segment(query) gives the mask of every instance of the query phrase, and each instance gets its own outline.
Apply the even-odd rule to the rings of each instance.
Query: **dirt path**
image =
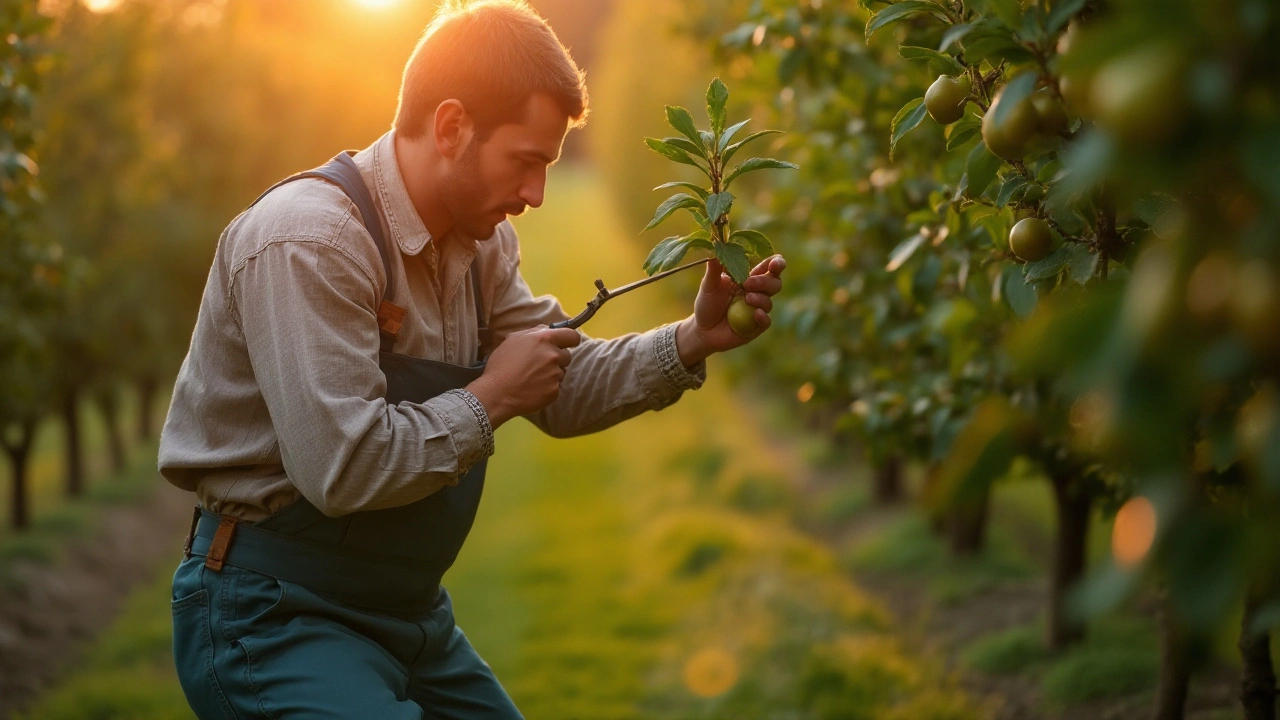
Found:
[[[82,537],[71,540],[57,565],[19,562],[14,573],[18,581],[13,588],[0,588],[0,720],[11,717],[70,668],[100,630],[108,626],[131,589],[162,571],[167,558],[176,563],[191,515],[193,495],[174,488],[156,477],[157,489],[138,503],[103,506],[99,525]]]

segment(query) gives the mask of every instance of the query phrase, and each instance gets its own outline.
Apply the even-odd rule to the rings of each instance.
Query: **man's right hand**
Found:
[[[577,330],[568,328],[550,329],[543,324],[528,330],[512,333],[497,347],[489,358],[482,376],[466,387],[485,407],[491,426],[495,429],[509,419],[540,410],[556,400],[565,371],[571,360],[570,348],[577,346],[582,338]]]

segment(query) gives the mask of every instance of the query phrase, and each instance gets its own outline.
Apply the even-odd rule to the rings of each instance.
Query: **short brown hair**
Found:
[[[522,0],[446,0],[432,19],[405,67],[393,129],[408,140],[423,136],[440,102],[457,98],[475,122],[481,140],[500,124],[521,121],[528,99],[535,94],[547,94],[577,126],[586,121],[588,99],[584,75],[547,23]]]

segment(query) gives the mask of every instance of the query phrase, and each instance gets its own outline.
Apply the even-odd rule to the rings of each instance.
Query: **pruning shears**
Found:
[[[708,262],[711,258],[705,258],[651,276],[611,290],[606,287],[601,279],[595,279],[595,285],[598,290],[597,295],[588,302],[586,307],[582,312],[570,319],[553,323],[548,326],[553,329],[564,328],[570,328],[577,329],[591,319],[604,303],[608,300],[676,273]]]

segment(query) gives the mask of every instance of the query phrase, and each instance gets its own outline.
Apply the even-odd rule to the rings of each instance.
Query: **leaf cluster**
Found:
[[[759,230],[731,228],[729,216],[736,198],[729,190],[734,180],[747,173],[768,169],[797,169],[795,164],[771,158],[751,157],[730,168],[729,163],[748,142],[781,131],[767,130],[755,132],[735,141],[737,135],[751,120],[743,120],[726,128],[728,89],[717,77],[708,88],[705,102],[710,129],[699,129],[688,111],[682,107],[666,106],[666,119],[678,135],[660,139],[646,138],[645,143],[652,150],[674,162],[695,167],[709,181],[707,186],[685,181],[674,181],[657,186],[655,190],[680,188],[686,191],[673,194],[660,204],[645,230],[654,228],[679,210],[687,210],[699,228],[686,235],[668,237],[658,243],[647,256],[643,268],[649,275],[677,267],[690,250],[704,250],[717,258],[736,283],[742,283],[749,273],[751,258],[763,258],[773,254],[772,243]]]

